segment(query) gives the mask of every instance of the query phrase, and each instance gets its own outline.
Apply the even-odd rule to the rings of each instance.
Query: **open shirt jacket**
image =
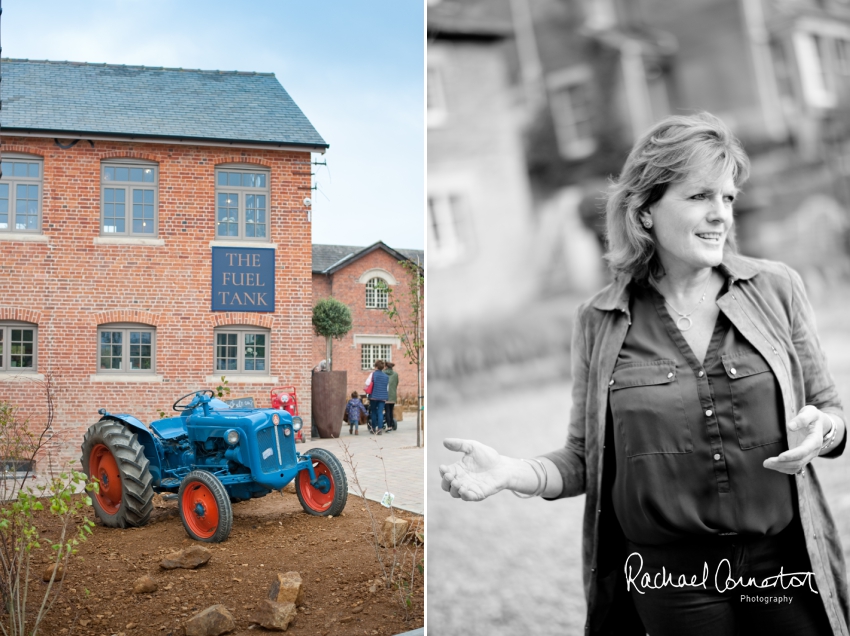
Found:
[[[617,567],[600,573],[599,560],[618,548],[609,544],[600,545],[600,537],[623,536],[601,526],[615,522],[609,496],[604,496],[602,484],[606,419],[609,383],[630,323],[628,276],[621,276],[578,308],[572,339],[573,399],[566,447],[545,456],[554,461],[565,483],[559,498],[586,494],[583,534],[583,580],[588,609],[586,634],[645,634],[626,592],[622,559]],[[727,251],[720,269],[729,279],[729,291],[716,301],[720,309],[768,363],[780,386],[786,422],[808,403],[844,419],[840,401],[817,337],[813,313],[799,275],[783,264],[747,258]],[[800,518],[815,579],[834,635],[850,636],[846,569],[838,535],[813,466],[809,465],[804,474],[795,476]],[[741,588],[762,593],[781,594],[781,588]],[[847,438],[828,454],[832,457],[842,454]]]

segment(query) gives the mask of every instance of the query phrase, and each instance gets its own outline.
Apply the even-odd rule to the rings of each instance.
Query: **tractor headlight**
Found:
[[[293,416],[292,419],[292,427],[295,432],[300,431],[303,425],[303,419],[298,416]]]
[[[291,432],[289,428],[284,428],[284,430],[283,431],[285,436],[287,436],[287,437],[291,435]]]
[[[272,423],[275,425],[279,425],[280,423],[280,416],[276,413],[272,415]]]
[[[239,432],[236,430],[228,430],[225,437],[228,444],[234,446],[239,443]]]

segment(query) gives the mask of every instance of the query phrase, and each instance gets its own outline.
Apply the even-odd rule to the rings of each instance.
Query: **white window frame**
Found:
[[[383,310],[388,308],[389,288],[388,282],[382,276],[374,276],[367,281],[365,285],[365,305],[367,309],[379,309]]]
[[[471,247],[468,242],[471,233],[463,230],[470,221],[472,201],[468,189],[448,187],[431,190],[428,194],[426,216],[427,250],[426,249],[428,267],[443,267],[456,263],[468,255]]]
[[[6,228],[0,228],[0,234],[41,234],[43,223],[43,206],[42,202],[43,194],[44,161],[42,157],[15,153],[3,153],[2,162],[7,164],[24,163],[37,166],[38,177],[6,175],[6,170],[0,179],[0,184],[8,185],[8,197],[7,208],[8,212]],[[16,207],[18,186],[37,186],[37,216],[36,229],[17,229],[17,214]]]
[[[216,328],[214,332],[213,343],[213,371],[216,377],[240,375],[261,376],[269,376],[271,363],[270,357],[271,335],[270,330],[252,325],[230,325]],[[265,340],[264,362],[265,370],[245,370],[245,355],[247,346],[244,341],[248,335],[263,335]],[[219,353],[219,346],[236,347],[236,369],[218,369]],[[228,343],[219,345],[219,335],[235,335],[235,346]],[[227,357],[223,359],[231,359]]]
[[[448,114],[445,85],[445,63],[444,56],[437,51],[429,50],[427,58],[426,73],[426,119],[428,129],[443,126],[446,122]]]
[[[140,323],[105,323],[97,326],[97,351],[96,374],[156,374],[156,327]],[[140,342],[135,346],[150,346],[151,367],[147,369],[139,368],[132,368],[131,358],[132,354],[131,332],[136,333],[146,333],[151,334],[151,343],[147,345]],[[121,362],[119,368],[101,368],[103,346],[115,346],[111,343],[103,343],[102,338],[103,332],[121,333]]]
[[[270,243],[271,225],[271,204],[270,189],[271,171],[266,167],[254,164],[222,164],[215,167],[214,240],[221,241],[240,241],[260,243]],[[265,236],[261,237],[252,236],[246,236],[246,200],[249,195],[265,196]],[[237,227],[237,235],[225,235],[219,234],[219,196],[226,194],[235,194],[237,198],[236,204],[237,216],[235,223]],[[219,185],[220,173],[233,173],[263,175],[265,180],[265,185],[261,187],[255,186],[241,186]]]
[[[38,366],[38,325],[22,321],[0,321],[0,374],[36,373]],[[33,331],[32,340],[33,345],[32,354],[32,366],[28,367],[14,367],[11,365],[12,347],[12,331],[21,329]]]
[[[374,368],[374,362],[379,359],[385,361],[392,361],[392,344],[384,343],[376,343],[360,342],[361,366],[361,370],[370,370]],[[382,355],[386,352],[386,356]]]
[[[592,133],[588,136],[582,135],[580,125],[593,121],[592,108],[590,117],[585,117],[578,105],[574,103],[570,93],[571,89],[584,86],[592,94],[593,73],[589,67],[583,65],[560,70],[549,75],[547,81],[550,99],[550,105],[559,151],[562,157],[573,160],[583,158],[592,154],[597,149],[597,140]]]
[[[102,160],[100,174],[100,237],[159,238],[159,167],[157,163],[150,161],[128,158]],[[111,179],[107,180],[107,169],[115,170],[120,169],[152,171],[153,175],[153,181],[136,181]],[[134,207],[137,203],[142,205],[142,211],[144,216],[144,207],[150,204],[153,208],[152,231],[134,231]],[[107,211],[112,211],[114,216],[115,208],[108,208],[109,205],[115,206],[118,203],[124,203],[124,231],[112,230],[107,230]],[[153,191],[152,202],[145,201],[137,202],[134,199],[135,192]],[[123,191],[124,202],[118,202],[114,199],[114,193],[107,202],[107,190],[116,191]],[[142,221],[145,228],[147,220],[143,215]]]

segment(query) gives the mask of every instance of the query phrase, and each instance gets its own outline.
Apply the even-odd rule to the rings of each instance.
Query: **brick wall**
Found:
[[[214,375],[214,327],[244,323],[270,329],[270,376],[297,387],[301,414],[309,417],[311,353],[311,227],[301,203],[310,185],[310,152],[256,150],[180,145],[82,141],[64,150],[50,139],[3,137],[2,152],[26,153],[43,157],[43,233],[48,242],[0,241],[0,320],[24,320],[38,324],[38,373],[51,377],[56,398],[56,414],[51,449],[62,460],[79,458],[79,445],[86,429],[98,419],[97,409],[133,414],[146,423],[158,418],[159,408],[170,413],[173,400],[192,391],[213,387],[207,378]],[[274,313],[211,312],[211,245],[215,232],[214,169],[221,163],[254,163],[270,169],[269,225],[271,242],[276,244],[276,303]],[[100,235],[100,167],[103,159],[136,158],[159,163],[159,235],[165,245],[105,245],[95,242]],[[156,327],[156,374],[163,376],[160,382],[97,381],[97,325],[117,321],[139,322]],[[42,384],[29,378],[14,379],[0,374],[0,399],[12,402],[37,425],[45,417]],[[246,383],[231,375],[231,397],[254,396],[257,406],[268,406],[270,380]]]
[[[399,282],[393,288],[407,324],[410,315],[409,304],[406,298],[408,276],[405,271],[394,257],[382,249],[377,249],[331,275],[313,274],[313,303],[330,295],[350,307],[352,315],[352,329],[344,338],[333,342],[333,370],[347,370],[348,392],[356,390],[361,394],[369,371],[361,368],[361,346],[355,344],[355,336],[396,335],[391,321],[382,309],[366,308],[365,284],[358,281],[364,273],[373,269],[381,269],[391,274]],[[394,370],[399,374],[398,401],[406,398],[415,402],[417,388],[416,367],[405,358],[403,347],[392,346],[391,359],[396,365]],[[313,336],[313,355],[314,365],[326,357],[326,347],[325,338]]]

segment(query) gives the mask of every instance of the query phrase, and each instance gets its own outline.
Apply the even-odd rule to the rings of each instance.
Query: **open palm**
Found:
[[[451,496],[468,501],[480,501],[508,487],[509,469],[505,458],[492,448],[473,440],[450,438],[444,440],[444,446],[450,450],[464,453],[463,457],[457,462],[439,467],[442,479],[441,486],[443,490],[450,492]]]

